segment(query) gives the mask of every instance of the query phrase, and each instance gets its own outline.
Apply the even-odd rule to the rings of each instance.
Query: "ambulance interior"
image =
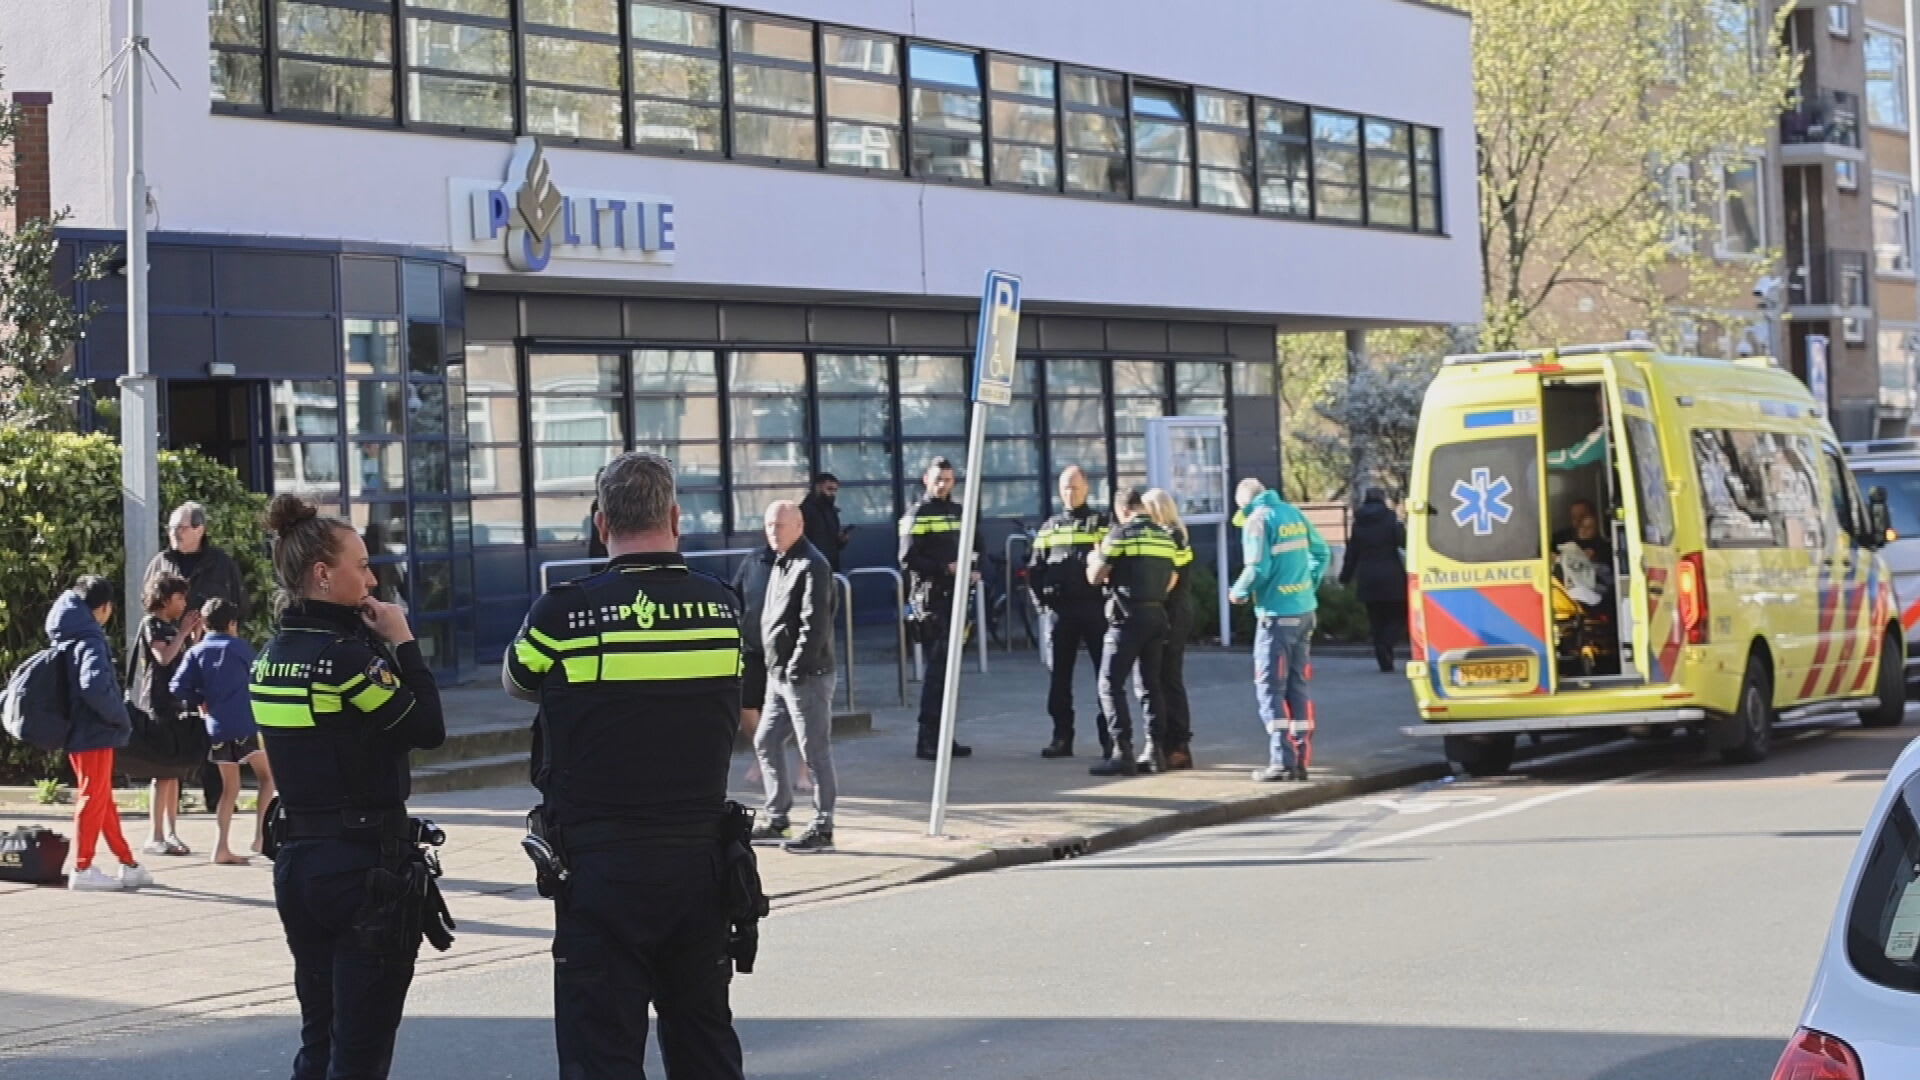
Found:
[[[1623,503],[1619,494],[1620,471],[1615,462],[1615,448],[1606,408],[1604,383],[1593,381],[1549,381],[1542,387],[1542,426],[1546,464],[1546,492],[1557,672],[1562,681],[1614,677],[1623,674],[1620,606],[1621,594],[1616,581],[1619,544],[1624,535],[1618,521]],[[1562,684],[1563,688],[1576,689],[1580,684]]]

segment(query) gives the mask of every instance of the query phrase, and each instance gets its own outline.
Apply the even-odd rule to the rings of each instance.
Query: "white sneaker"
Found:
[[[118,891],[123,888],[121,880],[106,873],[97,866],[91,866],[84,870],[76,872],[69,876],[68,887],[70,891]]]
[[[120,887],[129,890],[136,890],[154,883],[153,875],[148,869],[142,866],[123,866],[118,881]]]
[[[158,855],[164,855],[169,853],[168,843],[164,840],[153,840],[146,843],[141,850],[143,854]]]

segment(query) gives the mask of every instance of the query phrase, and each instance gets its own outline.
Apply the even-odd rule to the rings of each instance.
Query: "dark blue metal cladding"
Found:
[[[292,491],[353,522],[368,544],[383,597],[406,603],[428,660],[442,676],[457,678],[474,668],[475,581],[467,477],[463,262],[446,253],[384,245],[268,238],[157,233],[150,238],[150,333],[154,369],[164,384],[209,380],[211,363],[232,364],[233,382],[250,385],[255,414],[248,434],[255,486],[266,493]],[[99,307],[86,338],[76,350],[77,371],[105,396],[126,367],[125,279],[118,275],[75,287],[77,303]],[[63,261],[119,246],[120,234],[94,230],[61,230]],[[99,427],[99,415],[89,406],[86,421]]]

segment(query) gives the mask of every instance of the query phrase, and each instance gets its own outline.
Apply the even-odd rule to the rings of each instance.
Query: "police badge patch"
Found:
[[[396,689],[400,685],[397,677],[388,665],[381,659],[375,658],[369,665],[365,673],[374,684],[389,690]]]

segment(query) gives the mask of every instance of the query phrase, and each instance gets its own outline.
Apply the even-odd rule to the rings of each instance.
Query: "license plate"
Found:
[[[1456,669],[1456,681],[1459,685],[1468,686],[1518,683],[1529,681],[1530,676],[1530,665],[1526,660],[1462,663]]]

